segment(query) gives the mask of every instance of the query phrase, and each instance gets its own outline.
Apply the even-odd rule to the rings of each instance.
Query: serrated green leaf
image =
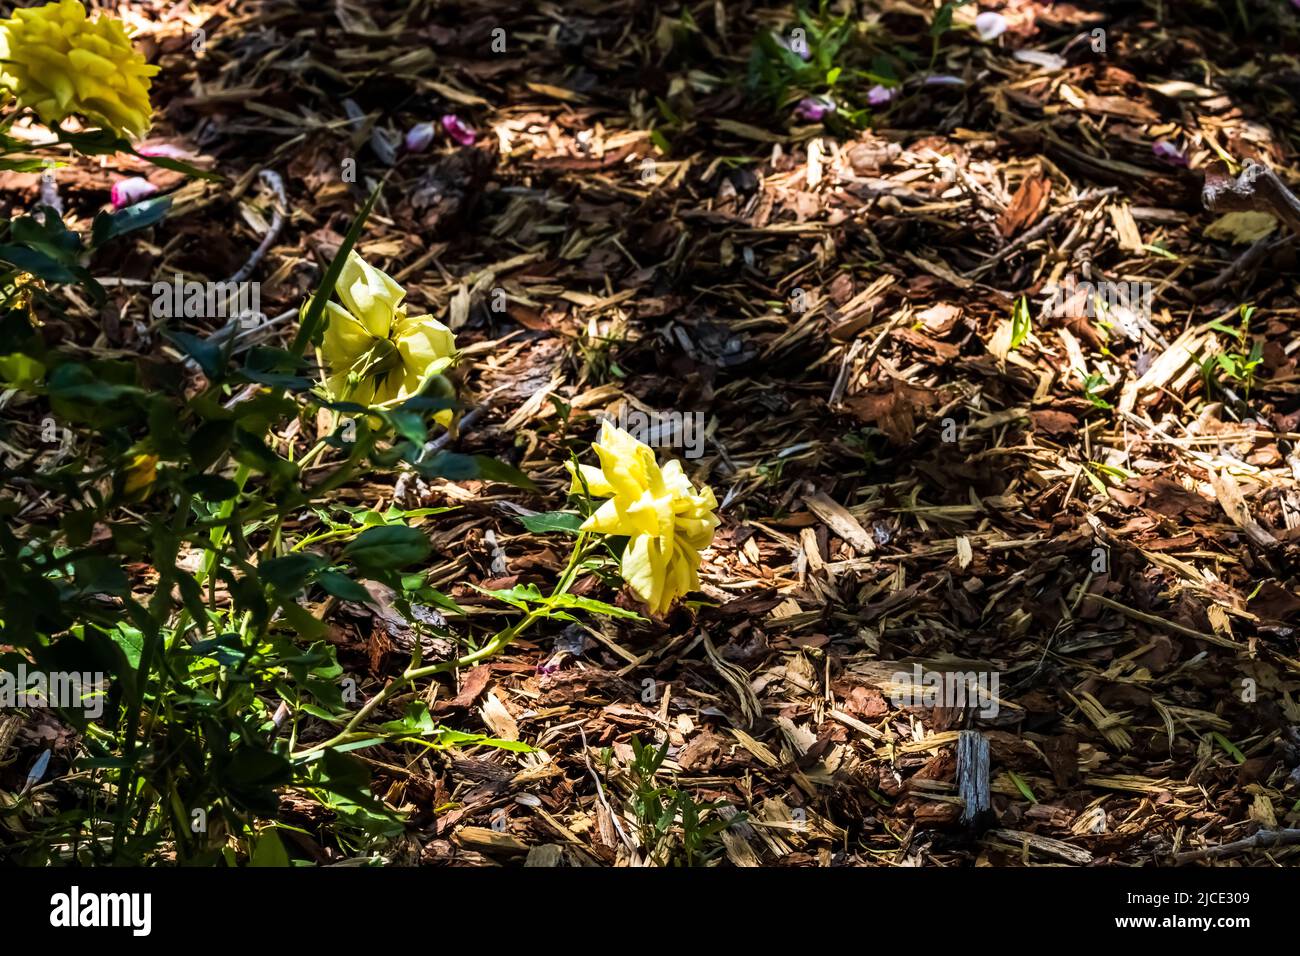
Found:
[[[516,607],[526,610],[529,602],[540,602],[545,598],[536,585],[532,584],[524,584],[505,589],[488,589],[475,586],[476,590]]]
[[[567,593],[564,593],[544,600],[550,607],[568,607],[577,608],[597,614],[626,619],[643,620],[642,616],[634,611],[618,607],[598,600]]]

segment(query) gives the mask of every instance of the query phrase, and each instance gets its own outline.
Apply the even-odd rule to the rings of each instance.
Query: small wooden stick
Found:
[[[1204,295],[1216,292],[1238,275],[1251,273],[1269,257],[1277,249],[1294,241],[1295,236],[1286,236],[1279,239],[1273,236],[1268,236],[1257,240],[1241,255],[1214,277],[1193,287],[1192,291],[1197,294]]]
[[[259,174],[259,178],[269,189],[275,201],[272,208],[272,218],[265,236],[243,266],[226,281],[232,283],[240,283],[248,279],[277,239],[285,222],[285,214],[288,207],[288,200],[283,180],[278,173],[270,169],[262,169]]]
[[[963,274],[963,278],[975,279],[1024,246],[1048,233],[1075,207],[1117,193],[1119,187],[1107,187],[1088,190],[1076,198],[1067,201],[1037,224],[985,260],[978,266]]]
[[[1207,166],[1201,201],[1207,209],[1214,212],[1257,211],[1269,213],[1287,225],[1292,232],[1300,233],[1300,200],[1272,170],[1261,164],[1249,163],[1235,180],[1231,178],[1226,163],[1216,160]]]
[[[1173,861],[1178,864],[1208,858],[1215,858],[1230,855],[1252,849],[1271,848],[1292,845],[1300,843],[1300,829],[1286,829],[1280,830],[1262,829],[1250,837],[1213,847],[1176,854]]]
[[[1226,163],[1218,159],[1207,166],[1202,193],[1203,206],[1212,212],[1257,211],[1268,213],[1282,222],[1295,234],[1300,234],[1300,200],[1272,170],[1261,164],[1249,163],[1235,180],[1231,177]],[[1278,238],[1270,236],[1257,240],[1239,257],[1214,277],[1194,287],[1193,291],[1198,294],[1207,294],[1217,291],[1238,275],[1252,272],[1276,249],[1292,241],[1293,237]]]

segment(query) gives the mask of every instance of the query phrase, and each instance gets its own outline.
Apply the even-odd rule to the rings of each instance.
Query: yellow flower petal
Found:
[[[96,78],[104,78],[116,75],[118,71],[116,65],[104,57],[84,49],[74,49],[68,52],[68,59],[74,68]]]
[[[628,533],[624,528],[624,518],[616,500],[610,499],[597,508],[580,526],[581,530],[613,535],[619,535]]]
[[[159,460],[157,456],[149,454],[136,454],[131,459],[125,472],[125,480],[123,486],[123,493],[129,496],[134,496],[147,490],[156,481],[156,473]]]
[[[646,535],[640,535],[630,539],[624,551],[621,563],[621,572],[624,580],[631,589],[647,606],[651,613],[658,614],[667,609],[675,596],[666,592],[668,555],[664,553],[659,539]]]
[[[367,264],[356,251],[352,250],[349,254],[336,287],[336,291],[345,308],[368,328],[371,334],[380,338],[387,338],[405,293],[401,286],[383,272]]]
[[[393,325],[393,336],[406,373],[406,386],[414,393],[429,376],[440,373],[453,363],[455,355],[455,335],[444,325],[431,317],[424,316],[413,319],[404,317]]]
[[[576,495],[588,493],[595,497],[607,497],[614,494],[613,488],[605,478],[603,472],[598,468],[587,465],[578,465],[583,481],[579,479],[572,462],[566,462],[565,466],[570,472],[572,479],[569,494]],[[584,480],[586,487],[584,491]]]

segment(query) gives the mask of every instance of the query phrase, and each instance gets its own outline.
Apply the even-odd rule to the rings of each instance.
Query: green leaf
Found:
[[[286,620],[296,633],[305,638],[312,640],[324,637],[328,632],[328,626],[292,600],[279,601],[280,610]]]
[[[288,867],[290,863],[289,858],[275,827],[267,827],[258,837],[250,862],[251,867]]]
[[[382,182],[377,184],[350,227],[325,273],[319,288],[308,304],[290,349],[295,355],[302,356],[307,346],[320,331],[326,304],[332,296],[348,257],[362,233],[367,219],[380,193]]]
[[[182,484],[185,490],[207,501],[223,501],[236,497],[240,492],[238,485],[232,480],[223,476],[208,474],[198,474],[186,478]]]
[[[1025,295],[1021,296],[1013,309],[1010,349],[1014,350],[1018,349],[1030,332],[1032,326],[1032,322]]]
[[[370,775],[368,767],[362,760],[343,751],[357,748],[352,743],[326,750],[320,758],[308,762],[309,785],[330,795],[365,808],[373,813],[389,816],[391,812],[370,793]],[[383,742],[382,738],[377,741],[359,741],[363,747],[376,742]]]
[[[95,404],[106,404],[118,402],[125,397],[145,394],[137,387],[108,382],[99,377],[90,367],[77,363],[65,363],[58,366],[48,378],[48,389],[52,398]]]
[[[231,421],[216,420],[204,423],[193,434],[188,444],[188,451],[194,467],[201,469],[209,468],[223,455],[229,446],[234,435],[235,426]]]
[[[638,613],[597,600],[568,593],[565,593],[546,599],[545,603],[552,607],[568,607],[579,608],[597,614],[620,618],[639,620],[644,620]]]
[[[373,599],[368,591],[361,585],[339,571],[327,570],[319,573],[316,577],[314,582],[328,593],[340,599],[357,603],[366,603]]]
[[[932,22],[929,32],[931,36],[936,38],[940,36],[950,28],[952,24],[954,5],[951,3],[944,3],[936,13]]]
[[[544,533],[560,531],[576,533],[585,519],[581,515],[571,512],[559,512],[543,513],[525,516],[519,516],[518,519],[528,531],[535,533]]]
[[[129,666],[133,669],[138,668],[143,641],[143,636],[141,632],[125,624],[118,624],[114,630],[109,632],[109,637],[121,650]]]
[[[131,151],[138,157],[155,166],[196,178],[217,182],[223,182],[227,179],[220,174],[212,171],[199,168],[183,161],[168,157],[158,156],[145,156],[131,149]]]
[[[247,380],[271,387],[295,391],[304,391],[314,386],[312,380],[304,375],[297,374],[298,370],[306,368],[306,364],[302,357],[286,350],[263,347],[257,347],[250,350],[245,366],[239,370],[239,375]]]
[[[117,237],[152,225],[162,220],[173,202],[170,195],[155,197],[139,202],[113,213],[100,212],[95,218],[92,228],[91,246],[96,248]]]
[[[542,602],[545,598],[535,584],[525,584],[506,589],[495,590],[475,587],[481,592],[518,608],[527,610],[528,602]]]
[[[1013,771],[1008,771],[1008,774],[1014,784],[1023,796],[1032,803],[1038,803],[1038,802],[1027,782],[1021,778],[1018,774]]]
[[[390,525],[366,529],[343,550],[343,555],[349,559],[360,569],[367,572],[391,570],[412,564],[427,558],[432,549],[427,537],[419,530],[402,525]]]
[[[15,352],[0,356],[0,384],[10,387],[31,388],[39,384],[44,377],[46,369],[43,363],[27,355]]]
[[[195,360],[210,381],[217,380],[225,363],[225,355],[222,343],[202,338],[182,331],[164,332],[164,337],[173,342],[187,355]]]
[[[417,412],[399,409],[383,413],[382,417],[390,423],[397,435],[421,447],[427,439],[428,435],[423,416]]]
[[[68,144],[84,155],[109,155],[119,152],[134,152],[129,142],[109,129],[95,129],[82,132],[72,132],[59,128],[53,130],[59,142]]]
[[[290,774],[290,765],[284,757],[270,751],[264,750],[245,744],[237,749],[225,767],[221,775],[227,783],[239,788],[282,785],[289,782]]]
[[[236,428],[234,434],[235,448],[232,453],[238,462],[282,481],[292,480],[298,473],[297,465],[277,455],[259,435],[241,428]]]
[[[42,218],[27,216],[12,221],[10,235],[14,242],[39,250],[61,262],[70,264],[75,262],[82,246],[81,237],[65,225],[56,210],[48,206],[41,206]]]
[[[457,510],[461,506],[448,506],[428,507],[412,509],[403,509],[395,505],[390,504],[381,517],[381,523],[394,523],[397,519],[406,518],[417,518],[441,514]]]
[[[202,625],[208,618],[207,610],[204,601],[202,587],[191,573],[177,567],[174,571],[177,588],[180,593],[183,605],[189,613],[193,621]]]
[[[1219,732],[1213,732],[1209,735],[1220,747],[1234,758],[1237,763],[1241,764],[1246,762],[1245,754],[1235,745]]]
[[[88,556],[73,563],[74,579],[79,590],[85,594],[95,594],[100,593],[119,596],[124,596],[130,592],[130,584],[119,560],[106,556]]]
[[[7,158],[0,158],[0,170],[8,170],[20,172],[43,172],[49,164],[48,160],[37,158]]]
[[[431,735],[437,731],[427,706],[419,701],[408,705],[406,713],[401,719],[384,723],[379,727],[382,731],[392,734],[401,734],[415,736]]]
[[[403,579],[403,587],[408,593],[409,600],[413,603],[420,603],[435,606],[454,614],[464,616],[466,612],[454,600],[432,587],[422,584],[424,574],[409,575]]]
[[[24,246],[6,244],[0,246],[0,260],[10,263],[44,280],[57,283],[72,283],[77,281],[78,275],[69,267],[44,252]]]
[[[498,460],[485,456],[471,456],[449,452],[440,452],[416,466],[424,477],[443,477],[454,481],[479,478],[497,481],[536,492],[537,487],[533,481],[517,469]]]
[[[224,756],[214,761],[216,783],[224,789],[234,805],[268,817],[275,815],[278,805],[276,789],[291,783],[292,768],[283,756],[245,743],[228,756]]]
[[[482,745],[513,752],[533,752],[534,748],[521,741],[509,741],[477,734],[463,732],[440,726],[437,736],[437,744],[443,748]]]
[[[262,580],[270,584],[286,596],[292,596],[300,592],[314,573],[327,565],[326,560],[319,555],[306,552],[297,552],[263,562],[259,567],[259,575]]]

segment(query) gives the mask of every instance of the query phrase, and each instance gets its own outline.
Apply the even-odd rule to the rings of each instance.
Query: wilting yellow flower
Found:
[[[699,587],[700,551],[710,546],[719,521],[714,512],[718,503],[707,485],[697,492],[678,461],[670,460],[661,470],[651,449],[624,430],[605,421],[594,448],[600,460],[600,467],[582,465],[573,476],[571,494],[583,493],[583,482],[591,495],[608,499],[581,525],[582,530],[629,537],[621,559],[622,578],[653,614],[663,614],[677,598]]]
[[[335,290],[342,303],[326,302],[328,320],[320,354],[327,371],[326,388],[333,399],[371,405],[399,402],[419,393],[431,377],[447,369],[455,360],[455,334],[431,316],[407,317],[402,301],[406,291],[390,277],[368,264],[354,250],[348,257]],[[434,418],[446,425],[452,418],[451,410],[442,410]]]
[[[159,71],[133,48],[122,23],[102,15],[92,22],[79,0],[63,0],[38,7],[14,10],[14,18],[0,21],[0,83],[12,90],[22,104],[35,110],[42,122],[54,126],[70,115],[77,114],[119,134],[142,135],[150,125],[149,78]]]

